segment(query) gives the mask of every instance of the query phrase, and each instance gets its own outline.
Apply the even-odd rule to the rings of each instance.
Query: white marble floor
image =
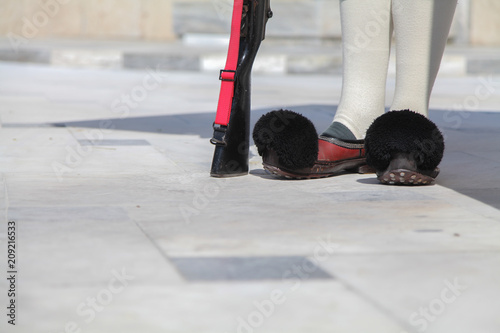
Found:
[[[431,103],[431,117],[445,133],[447,149],[435,187],[391,187],[378,184],[373,175],[350,174],[321,180],[287,181],[275,179],[264,172],[253,147],[250,175],[231,179],[216,179],[208,177],[213,148],[209,143],[219,84],[215,73],[80,70],[0,63],[0,203],[2,218],[0,228],[0,276],[7,275],[7,221],[16,221],[17,243],[16,328],[8,324],[8,279],[0,278],[0,307],[4,309],[0,326],[1,332],[228,332],[270,332],[497,333],[500,329],[500,174],[500,76],[438,78]],[[331,121],[340,92],[340,76],[289,76],[255,75],[253,83],[253,121],[274,107],[289,107],[311,118],[320,131]],[[388,82],[388,104],[393,81]]]

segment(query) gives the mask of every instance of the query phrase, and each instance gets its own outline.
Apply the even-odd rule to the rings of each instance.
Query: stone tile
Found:
[[[83,331],[95,333],[105,331],[136,332],[142,329],[148,332],[245,332],[254,330],[265,333],[284,331],[293,333],[306,332],[314,332],[323,333],[335,331],[350,332],[361,332],[375,330],[390,333],[400,333],[404,328],[362,297],[332,280],[325,282],[321,280],[303,282],[287,280],[282,282],[250,283],[209,283],[169,286],[144,286],[132,280],[122,291],[113,295],[112,300],[102,305],[103,311],[94,311],[95,317],[90,321],[88,311],[80,314],[74,312],[83,301],[85,310],[90,310],[85,304],[87,297],[96,297],[108,286],[103,283],[94,287],[55,289],[36,289],[24,294],[22,312],[34,320],[23,322],[22,328],[26,333],[34,329],[38,332],[47,333],[63,329],[67,321],[74,321]],[[359,320],[359,313],[363,313],[363,320]],[[111,280],[112,275],[108,273],[106,277]],[[49,298],[52,302],[43,302]],[[49,315],[58,312],[57,316]]]
[[[497,75],[500,74],[500,60],[479,60],[472,59],[467,62],[467,72],[470,74],[493,74]]]
[[[500,4],[494,0],[471,1],[471,19],[470,39],[473,44],[480,45],[497,44],[500,42],[500,38],[496,32],[500,29],[500,24],[496,18],[500,12]]]
[[[84,26],[84,37],[115,38],[137,38],[141,36],[141,5],[139,0],[89,0],[85,2],[86,22]]]
[[[95,146],[81,146],[81,148],[74,146],[64,149],[65,155],[64,159],[56,160],[70,166],[71,171],[64,173],[64,177],[72,175],[89,176],[101,174],[104,172],[109,172],[116,175],[124,175],[143,174],[147,168],[149,174],[166,174],[178,172],[178,167],[176,163],[150,146],[141,146],[137,145],[129,146],[105,146],[97,145]],[[68,161],[69,159],[76,163],[73,167]],[[76,153],[71,153],[72,148]],[[136,156],[141,156],[139,160]]]
[[[30,206],[18,206],[16,202],[11,202],[8,212],[8,219],[18,221],[18,245],[22,250],[22,257],[19,261],[19,269],[23,277],[23,286],[26,291],[41,287],[51,289],[96,286],[107,283],[113,270],[134,276],[135,283],[153,285],[151,284],[180,283],[181,278],[173,267],[158,251],[154,245],[129,218],[121,207],[85,206],[50,206],[46,205]],[[7,185],[9,192],[12,184]]]
[[[173,0],[143,0],[141,4],[142,8],[141,27],[142,36],[148,40],[172,40],[176,37],[173,32],[173,17],[172,12],[173,4]]]
[[[170,258],[184,277],[189,281],[249,281],[298,279],[293,274],[293,270],[299,270],[304,275],[297,277],[300,279],[331,279],[332,277],[315,264],[306,258],[294,256],[290,257],[276,257],[199,257],[198,258],[178,257]]]
[[[156,55],[152,54],[136,54],[128,53],[124,54],[123,63],[124,68],[137,69],[156,68],[160,68],[165,71],[168,70],[190,70],[194,71],[200,69],[200,61],[198,56],[178,55],[164,55],[160,54]]]
[[[341,59],[332,57],[328,55],[321,56],[319,55],[312,55],[310,56],[292,56],[288,58],[287,69],[287,73],[295,74],[299,74],[310,73],[314,71],[321,71],[325,73],[341,74],[340,67]]]
[[[281,2],[272,2],[272,8],[274,15],[272,19],[268,23],[266,30],[266,34],[271,37],[284,37],[299,36],[303,38],[316,38],[321,35],[322,29],[321,23],[317,18],[316,14],[317,14],[321,11],[317,9],[321,6],[322,2],[294,1],[292,6],[289,2]],[[296,23],[300,20],[300,24]]]
[[[285,74],[288,69],[287,64],[288,60],[287,57],[279,54],[262,54],[254,61],[252,72],[255,74],[267,73],[270,74]],[[211,54],[213,55],[207,54],[209,55],[202,55],[199,60],[201,64],[201,70],[206,71],[211,71],[218,72],[225,67],[226,55],[219,54],[217,55]]]
[[[324,262],[324,267],[341,281],[373,301],[404,323],[408,332],[416,331],[437,332],[468,332],[479,328],[487,333],[500,327],[500,321],[495,314],[495,310],[500,305],[497,279],[500,275],[500,254],[496,252],[481,252],[479,253],[454,253],[412,254],[403,255],[383,254],[375,256],[334,256]]]
[[[341,39],[340,9],[339,0],[330,1],[332,0],[324,0],[322,1],[316,1],[317,11],[318,9],[317,15],[321,24],[322,34],[321,32],[322,37]]]
[[[449,76],[454,77],[459,76],[463,76],[468,74],[472,74],[471,67],[468,63],[467,58],[461,55],[460,56],[448,55],[444,55],[442,59],[441,65],[439,71],[440,77],[445,77]]]
[[[138,220],[146,219],[140,208],[150,203],[160,206],[165,202],[167,194],[175,194],[174,198],[169,196],[169,201],[173,205],[179,204],[190,197],[189,192],[186,196],[182,191],[169,189],[171,184],[177,179],[173,177],[166,171],[158,175],[151,173],[144,173],[144,166],[141,172],[135,174],[115,173],[104,175],[92,174],[87,176],[80,174],[76,171],[64,173],[61,182],[52,169],[36,175],[27,172],[11,173],[6,177],[9,190],[9,198],[11,205],[36,206],[63,206],[71,203],[75,206],[98,206],[103,204],[103,198],[106,198],[106,205],[119,206],[136,212],[134,216]],[[167,207],[162,212],[164,221],[177,224],[175,217],[171,218],[170,212]],[[114,186],[122,186],[121,190],[117,192],[109,190]],[[33,194],[28,197],[24,194],[28,191]],[[64,202],[60,200],[61,196],[65,198]]]
[[[194,224],[189,228],[184,225],[182,215],[174,223],[165,223],[161,226],[153,227],[144,222],[147,226],[148,233],[152,234],[153,229],[160,235],[153,236],[163,250],[171,255],[178,255],[193,256],[203,254],[218,256],[235,254],[244,256],[254,254],[264,255],[270,253],[285,255],[296,253],[311,255],[323,238],[328,239],[331,243],[335,253],[340,253],[401,252],[405,253],[442,251],[447,252],[460,252],[466,249],[470,251],[497,250],[498,230],[493,229],[491,237],[482,238],[475,230],[476,226],[456,226],[451,223],[415,224],[410,227],[393,224],[383,226],[390,231],[383,233],[378,230],[383,227],[379,224],[371,226],[362,225],[360,233],[357,229],[335,224],[342,231],[342,235],[333,236],[334,230],[322,228],[319,232],[308,232],[307,228],[290,227],[284,236],[275,231],[269,235],[265,241],[259,241],[257,231],[253,231],[251,227],[246,224],[241,228],[250,234],[244,237],[230,237],[219,232],[212,232],[213,237],[209,239],[198,234],[187,234],[198,224]],[[437,233],[421,233],[422,228],[438,228],[444,231]],[[170,230],[171,234],[167,237],[160,231]],[[464,235],[463,239],[457,239],[455,234]],[[167,210],[172,214],[177,213],[175,209]],[[327,219],[327,216],[313,217]],[[283,226],[285,222],[280,221],[279,225]],[[179,232],[183,227],[186,232]],[[488,228],[494,228],[492,223]],[[464,224],[469,221],[460,221]],[[302,233],[303,237],[298,236]]]
[[[62,223],[67,222],[69,216],[72,220],[85,221],[124,221],[129,219],[126,213],[122,208],[116,207],[102,207],[98,206],[78,207],[51,206],[47,207],[41,206],[15,206],[9,208],[9,219],[20,220],[27,223],[34,222],[53,222]]]
[[[87,17],[86,18],[85,5],[85,0],[73,0],[60,5],[60,9],[55,16],[51,19],[50,34],[52,38],[79,38],[83,36],[84,29]]]
[[[498,211],[488,220],[465,208],[473,205],[474,200],[458,202],[452,191],[437,186],[432,189],[419,189],[387,188],[376,183],[355,182],[368,176],[347,175],[335,179],[298,183],[274,183],[269,179],[260,179],[256,176],[252,183],[204,181],[200,179],[195,182],[199,185],[190,186],[184,203],[175,203],[168,211],[173,223],[166,223],[160,218],[163,207],[151,208],[158,217],[140,221],[145,231],[156,239],[160,247],[167,253],[174,256],[197,256],[201,251],[207,255],[218,256],[265,254],[270,253],[285,255],[296,254],[311,255],[318,246],[324,243],[333,244],[335,253],[399,252],[459,252],[466,248],[477,250],[498,250],[497,238],[500,232],[495,221],[500,216]],[[422,233],[415,230],[440,229],[442,233]],[[490,230],[489,236],[478,236],[484,228]],[[480,219],[485,226],[478,229],[474,222]],[[281,213],[285,211],[295,217],[292,221]],[[262,228],[267,229],[267,237],[263,239],[261,233]],[[238,216],[254,216],[247,222]],[[448,202],[438,198],[439,194],[449,198]],[[296,199],[288,193],[302,193]],[[455,232],[464,236],[459,239],[455,237]],[[252,191],[257,191],[259,196],[251,196]],[[277,196],[283,199],[278,202],[273,200]],[[265,188],[270,193],[262,192],[260,188]],[[379,188],[371,190],[366,188],[371,186]],[[237,237],[232,231],[239,229]],[[239,188],[237,196],[232,192]],[[389,209],[397,206],[397,212]]]
[[[264,55],[258,58],[257,58],[254,64],[253,69],[256,73],[283,74],[285,74],[287,69],[286,64],[286,57],[279,55],[270,55],[266,56]]]
[[[66,37],[77,38],[82,36],[82,30],[85,20],[85,14],[84,5],[85,1],[80,0],[64,1],[55,1],[33,0],[24,0],[24,16],[37,28],[36,35],[32,38],[52,38],[57,37],[62,38]]]
[[[52,50],[51,59],[51,64],[55,66],[64,67],[74,67],[97,68],[118,69],[122,67],[123,59],[121,51],[110,50],[106,51],[84,50]]]
[[[149,142],[145,140],[121,139],[114,139],[96,140],[98,141],[85,139],[86,140],[78,140],[79,144],[83,146],[150,146]]]
[[[500,210],[494,206],[500,156],[497,145],[498,123],[498,111],[498,90],[463,118],[464,113],[449,113],[449,106],[463,102],[478,86],[479,78],[444,78],[436,83],[431,115],[447,136],[447,151],[437,185],[423,188],[388,187],[378,184],[374,175],[349,174],[327,179],[304,181],[278,181],[264,172],[254,146],[251,150],[250,176],[216,180],[208,175],[214,147],[208,142],[220,85],[214,73],[166,72],[160,87],[125,118],[110,114],[110,103],[142,82],[146,74],[141,71],[112,71],[80,70],[0,63],[0,115],[5,126],[0,132],[0,192],[0,207],[6,217],[19,218],[22,278],[19,313],[26,319],[17,327],[20,332],[62,332],[72,320],[85,332],[133,331],[164,332],[345,332],[415,332],[420,328],[409,321],[411,314],[432,303],[438,313],[445,280],[457,278],[469,287],[429,325],[427,332],[497,331],[498,258]],[[275,107],[287,107],[305,114],[319,129],[332,121],[342,84],[339,76],[303,75],[297,76],[257,75],[253,79],[252,126],[259,116]],[[304,258],[334,278],[325,279],[301,279],[298,273],[290,279],[194,281],[185,279],[170,257],[180,260],[193,259],[197,265],[188,265],[199,276],[210,270],[204,258],[233,258],[237,264],[283,270],[283,262],[265,261],[269,258]],[[117,127],[103,134],[102,140],[144,140],[151,146],[81,146],[77,140],[99,141],[95,135],[101,121],[112,119]],[[67,161],[68,148],[93,150],[59,180],[50,163]],[[135,279],[115,293],[108,289],[115,270],[123,269]],[[93,319],[76,311],[91,298],[107,304]],[[235,264],[234,278],[267,274],[268,270],[243,271]],[[286,301],[270,301],[281,290]],[[1,291],[8,281],[0,280]],[[221,272],[232,265],[222,265]],[[0,321],[0,331],[7,330]]]
[[[225,63],[226,61],[227,55],[219,54],[207,54],[200,59],[201,65],[201,69],[204,71],[214,71],[214,72],[221,69],[225,67]]]
[[[199,0],[195,1],[153,0],[134,1],[130,0],[119,2],[74,0],[60,5],[60,10],[49,9],[50,21],[38,30],[36,34],[38,38],[49,37],[80,37],[85,36],[105,38],[127,37],[166,40],[176,36],[194,32],[213,33],[228,32],[233,2],[224,0]],[[269,24],[269,37],[292,36],[299,40],[305,37],[311,39],[338,39],[340,35],[340,25],[338,0],[297,0],[293,1],[275,0],[273,6],[276,16]],[[484,0],[480,1],[460,2],[450,36],[464,44],[470,41],[478,45],[498,45],[498,39],[494,34],[498,29],[495,16],[498,12],[498,4],[493,0]],[[12,31],[21,35],[23,26],[22,17],[33,20],[33,14],[41,13],[43,0],[25,0],[21,1],[3,0],[1,12],[4,16],[1,21],[0,30],[3,34]],[[116,15],[108,8],[116,7]],[[305,24],[295,24],[299,21]],[[123,22],[120,17],[126,18]]]
[[[230,29],[232,10],[232,4],[224,1],[220,2],[207,1],[199,2],[201,1],[193,2],[175,1],[173,7],[173,21],[175,34],[181,36],[187,33],[229,33]]]
[[[404,205],[408,202],[415,201],[421,201],[432,200],[432,197],[421,192],[419,193],[402,191],[394,192],[382,192],[378,190],[354,191],[345,191],[345,190],[334,192],[324,192],[323,194],[321,190],[317,191],[330,199],[332,203],[352,202],[353,201],[357,202],[364,201],[362,202],[384,203],[390,201],[400,201],[400,204]]]
[[[0,35],[6,35],[12,33],[22,37],[22,29],[23,23],[20,19],[24,13],[24,9],[19,0],[5,0],[0,2]]]
[[[57,179],[51,164],[55,161],[59,160],[64,161],[66,153],[63,146],[52,147],[48,146],[44,147],[34,147],[18,145],[14,142],[6,147],[2,147],[2,162],[6,164],[3,171],[16,173],[17,172],[26,174],[37,173],[50,175],[49,179]]]
[[[82,115],[68,112],[68,104],[64,103],[65,97],[55,97],[56,101],[52,102],[45,96],[28,96],[24,98],[8,98],[2,108],[2,122],[11,127],[45,127],[48,125],[55,127],[61,127],[59,124],[69,123],[73,121],[75,122],[82,119]],[[88,97],[79,95],[82,100],[80,103],[74,103],[71,107],[79,112],[87,113],[84,118],[96,118],[104,114],[115,115],[106,106],[102,106],[87,102]],[[8,112],[14,108],[17,112]],[[43,115],[40,111],[44,111]],[[61,101],[59,104],[57,100]]]
[[[17,62],[26,63],[30,63],[51,64],[51,54],[49,50],[22,50],[8,49],[0,50],[0,61]]]

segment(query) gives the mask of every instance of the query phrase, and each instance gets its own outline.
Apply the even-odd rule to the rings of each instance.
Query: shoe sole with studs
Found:
[[[265,170],[274,175],[288,179],[302,180],[307,179],[317,179],[326,178],[343,174],[350,173],[358,173],[363,174],[370,173],[374,173],[376,170],[370,167],[365,164],[359,165],[359,160],[354,165],[352,161],[346,161],[345,163],[341,163],[335,166],[333,172],[331,166],[329,167],[330,171],[328,172],[320,172],[321,165],[316,165],[312,168],[311,173],[299,173],[285,170],[281,168],[265,163],[262,164]]]
[[[435,177],[439,172],[439,168],[434,171],[433,177],[415,171],[404,169],[397,169],[388,171],[377,177],[379,181],[383,184],[390,185],[403,185],[412,186],[431,185],[435,185]]]

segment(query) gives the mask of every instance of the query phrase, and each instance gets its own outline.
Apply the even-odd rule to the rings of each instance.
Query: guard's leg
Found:
[[[393,16],[396,44],[396,86],[395,95],[391,110],[410,109],[427,116],[430,96],[440,65],[456,6],[458,0],[393,0]]]
[[[439,172],[438,166],[443,156],[444,148],[443,136],[435,124],[427,118],[430,95],[439,69],[454,13],[457,0],[393,0],[393,17],[396,40],[396,89],[392,109],[405,111],[390,112],[376,119],[368,130],[366,138],[366,151],[368,164],[375,168],[379,179],[383,184],[406,185],[432,185]],[[404,109],[410,109],[419,113],[414,113]]]
[[[248,173],[248,158],[250,127],[251,89],[251,73],[253,64],[262,40],[264,39],[266,22],[272,15],[270,8],[270,0],[245,0],[243,8],[241,27],[241,34],[238,64],[236,72],[235,81],[234,96],[229,123],[225,132],[223,142],[216,144],[211,170],[211,175],[215,177],[223,177],[244,175]]]
[[[385,111],[385,91],[392,30],[391,19],[391,0],[341,0],[340,4],[343,45],[343,62],[344,70],[342,96],[333,124],[318,138],[316,131],[309,121],[302,116],[286,110],[274,111],[262,117],[257,123],[254,130],[254,140],[263,159],[264,168],[277,175],[289,178],[315,178],[332,176],[351,171],[364,173],[370,171],[366,164],[363,138],[369,125]]]
[[[385,92],[392,31],[391,16],[391,0],[341,0],[340,5],[343,51],[343,78],[342,93],[338,108],[332,125],[322,134],[344,140],[350,140],[363,139],[367,129],[374,119],[381,115],[385,109]]]

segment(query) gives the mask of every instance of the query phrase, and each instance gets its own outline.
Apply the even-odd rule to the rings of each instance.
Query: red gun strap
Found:
[[[239,54],[241,25],[243,6],[243,0],[235,0],[234,2],[230,40],[227,59],[225,69],[221,71],[220,77],[221,83],[221,87],[216,115],[215,124],[227,126],[229,122],[234,94],[234,84]]]

